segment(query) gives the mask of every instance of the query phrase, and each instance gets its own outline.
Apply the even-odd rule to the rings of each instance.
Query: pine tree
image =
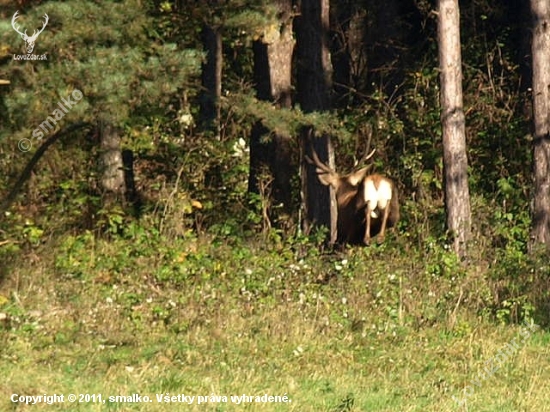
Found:
[[[11,91],[5,98],[7,126],[13,140],[29,139],[34,147],[58,128],[67,127],[78,122],[90,123],[100,136],[108,139],[101,145],[110,149],[102,156],[103,176],[99,183],[109,192],[123,184],[121,145],[120,135],[124,127],[140,122],[146,117],[164,116],[171,101],[198,73],[202,54],[194,50],[180,50],[175,44],[163,43],[154,30],[155,23],[142,2],[133,0],[125,2],[108,1],[100,3],[88,1],[47,2],[27,10],[20,23],[30,28],[46,14],[49,18],[48,25],[37,41],[34,53],[46,55],[47,60],[39,61],[10,60],[1,68],[11,83]],[[21,39],[10,27],[10,23],[3,21],[0,30],[3,42],[7,43],[13,53],[19,53],[22,45]],[[60,109],[60,102],[66,110]]]

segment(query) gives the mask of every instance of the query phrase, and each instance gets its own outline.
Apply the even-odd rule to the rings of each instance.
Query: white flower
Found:
[[[179,116],[178,120],[181,125],[185,128],[189,128],[194,122],[193,116],[189,113],[183,113]]]
[[[233,148],[233,157],[242,157],[249,152],[249,149],[245,140],[241,137],[234,143]]]

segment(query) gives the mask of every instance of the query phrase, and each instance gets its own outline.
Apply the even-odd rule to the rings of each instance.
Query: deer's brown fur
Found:
[[[378,235],[378,240],[383,242],[386,229],[395,226],[400,217],[398,195],[395,184],[388,178],[379,174],[367,175],[368,166],[346,175],[342,176],[320,161],[313,150],[313,160],[308,157],[306,159],[317,167],[318,178],[322,184],[332,186],[335,191],[338,211],[337,228],[338,233],[337,238],[337,243],[360,244],[369,244],[370,239]]]

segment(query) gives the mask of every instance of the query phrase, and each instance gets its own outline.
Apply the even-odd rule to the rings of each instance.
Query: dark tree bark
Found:
[[[297,51],[298,59],[297,82],[298,98],[301,108],[306,112],[325,111],[331,108],[332,70],[328,45],[329,11],[329,0],[302,0],[301,14],[297,30]],[[328,227],[330,231],[330,244],[335,243],[337,236],[337,211],[334,191],[319,182],[315,171],[315,167],[303,162],[302,171],[302,186],[305,216],[304,229],[307,233],[313,225]],[[308,153],[310,142],[322,161],[334,169],[334,154],[329,135],[315,136],[315,130],[309,128],[302,133],[303,151]]]
[[[533,74],[533,101],[534,141],[533,158],[534,164],[534,202],[531,247],[537,244],[543,244],[550,248],[550,3],[546,0],[531,0],[532,28],[533,35],[532,44]]]
[[[292,103],[291,98],[292,59],[295,42],[293,38],[292,27],[292,0],[277,0],[276,4],[279,10],[280,26],[265,33],[263,38],[254,42],[254,73],[257,97],[261,100],[274,102],[277,107],[290,108]],[[263,167],[268,168],[274,180],[271,201],[277,205],[282,204],[284,212],[288,214],[292,209],[292,200],[291,179],[295,172],[295,166],[292,161],[291,138],[285,135],[274,133],[268,136],[268,131],[259,123],[254,126],[251,134],[250,153],[249,191],[259,193],[259,177]]]
[[[126,201],[133,207],[133,215],[138,218],[142,211],[142,200],[140,195],[137,190],[135,182],[134,165],[134,155],[132,150],[126,149],[122,151],[122,160],[124,169],[123,171],[126,190],[125,197]]]
[[[465,119],[463,107],[460,38],[460,17],[458,0],[439,0],[438,15],[438,32],[441,92],[441,119],[442,123],[445,178],[445,199],[447,218],[447,228],[452,233],[454,250],[460,257],[464,257],[466,253],[466,243],[469,239],[471,227],[471,216],[467,169],[468,166],[465,135]]]
[[[223,61],[222,50],[222,42],[221,29],[204,23],[201,34],[203,47],[207,54],[206,59],[202,66],[202,84],[203,90],[200,97],[200,122],[202,130],[211,132],[218,138],[220,135],[220,111],[219,102],[221,95],[222,73],[222,65]]]

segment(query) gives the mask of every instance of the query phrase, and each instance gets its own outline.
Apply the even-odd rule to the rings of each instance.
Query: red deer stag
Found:
[[[342,176],[325,164],[320,161],[315,150],[311,147],[312,159],[305,155],[306,160],[311,164],[316,166],[316,171],[321,184],[334,187],[336,197],[338,215],[337,220],[337,242],[352,244],[369,244],[372,237],[378,235],[378,241],[383,242],[386,229],[394,226],[399,219],[399,206],[397,190],[393,182],[388,178],[378,174],[367,175],[368,166],[346,175]],[[368,160],[374,154],[375,149],[364,159]]]

